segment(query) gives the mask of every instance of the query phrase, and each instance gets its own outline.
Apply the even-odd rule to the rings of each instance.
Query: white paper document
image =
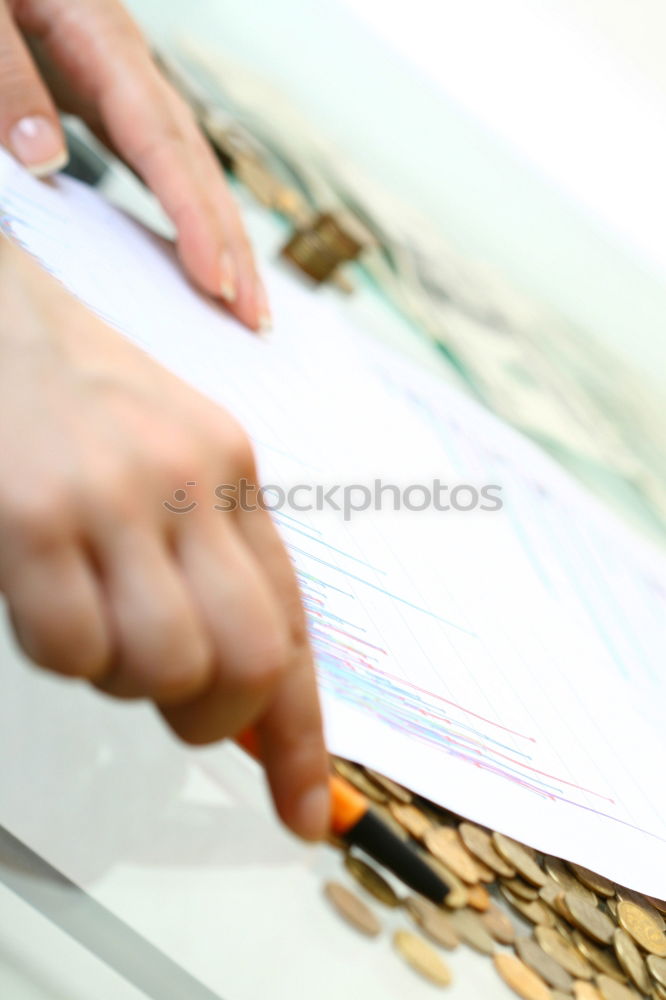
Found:
[[[366,339],[330,301],[324,303],[276,266],[265,265],[277,328],[267,340],[254,337],[190,289],[169,248],[72,180],[37,183],[0,152],[0,223],[81,299],[150,355],[236,414],[255,442],[263,482],[292,495],[296,503],[273,512],[298,571],[315,650],[329,749],[371,766],[458,813],[646,892],[666,898],[666,559],[637,537],[528,441],[441,381]],[[456,492],[457,506],[467,506],[484,487],[502,509],[419,509],[439,482],[439,508]],[[25,826],[16,799],[0,798],[0,823],[20,835]],[[333,500],[321,510],[298,510],[317,498],[317,486]],[[12,673],[11,684],[41,685],[38,675]],[[22,766],[0,753],[3,772]]]

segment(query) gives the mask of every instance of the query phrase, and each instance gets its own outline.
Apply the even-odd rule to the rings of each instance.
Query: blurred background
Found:
[[[316,4],[302,0],[189,0],[188,4],[130,0],[130,7],[147,30],[170,73],[194,105],[239,184],[276,216],[288,237],[309,227],[318,213],[344,214],[367,228],[352,233],[362,247],[355,264],[341,265],[331,277],[341,294],[374,292],[385,297],[487,406],[535,438],[590,485],[655,534],[666,538],[666,446],[660,410],[666,387],[666,199],[662,190],[666,173],[666,9],[660,0],[436,0],[333,0]]]

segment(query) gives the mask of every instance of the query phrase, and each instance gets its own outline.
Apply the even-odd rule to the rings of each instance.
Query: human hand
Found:
[[[137,26],[117,0],[0,0],[0,142],[36,174],[44,175],[63,167],[68,155],[56,108],[79,115],[151,188],[176,226],[179,255],[191,279],[208,294],[223,299],[239,319],[254,330],[270,326],[269,307],[237,206],[221,170],[190,109],[160,73]]]
[[[34,662],[58,674],[86,678],[112,696],[151,698],[174,730],[187,742],[201,744],[237,734],[251,724],[256,728],[273,797],[281,817],[295,831],[308,838],[323,836],[328,827],[328,774],[313,664],[299,592],[291,563],[266,510],[218,512],[206,501],[187,513],[171,513],[165,504],[184,483],[197,482],[202,497],[212,498],[217,483],[257,482],[251,443],[232,417],[146,356],[90,312],[22,251],[0,236],[0,583],[20,645]]]

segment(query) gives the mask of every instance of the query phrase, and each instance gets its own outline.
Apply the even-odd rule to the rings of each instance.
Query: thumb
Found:
[[[11,17],[4,0],[0,0],[0,144],[4,146],[35,175],[44,176],[55,172],[66,164],[68,157],[66,144],[54,104]]]

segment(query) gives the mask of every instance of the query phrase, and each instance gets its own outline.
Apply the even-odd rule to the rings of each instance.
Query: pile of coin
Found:
[[[382,933],[382,923],[369,900],[403,911],[417,930],[397,930],[392,941],[397,952],[410,967],[434,984],[445,988],[453,976],[439,949],[454,950],[462,943],[491,958],[498,974],[515,993],[526,1000],[631,1000],[640,997],[666,1000],[666,902],[619,886],[581,866],[540,854],[510,838],[467,821],[419,797],[377,772],[335,757],[333,767],[371,800],[372,806],[400,837],[410,840],[451,888],[441,908],[418,895],[397,892],[387,878],[373,865],[338,840],[334,845],[344,850],[344,867],[361,888],[368,902],[335,881],[326,884],[326,896],[343,918],[358,930],[373,937]],[[516,926],[510,915],[521,917]],[[532,933],[520,931],[526,924]]]

